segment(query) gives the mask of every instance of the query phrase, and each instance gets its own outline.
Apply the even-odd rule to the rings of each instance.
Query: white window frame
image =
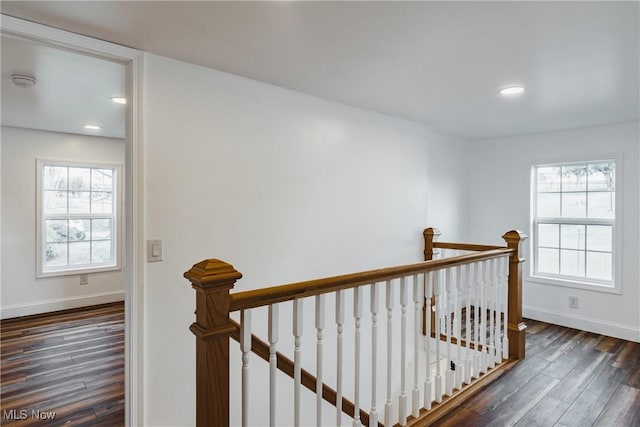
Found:
[[[121,248],[122,236],[121,218],[122,206],[122,165],[115,163],[103,163],[67,161],[42,159],[37,159],[36,172],[36,218],[36,278],[43,278],[121,270],[121,264],[122,252]],[[43,183],[43,170],[45,166],[113,169],[113,211],[112,215],[96,214],[99,218],[107,216],[112,218],[112,243],[113,263],[102,265],[66,266],[53,269],[45,269],[44,261],[46,257],[45,221],[49,218],[44,213],[43,196],[44,192]],[[61,219],[73,219],[74,217],[91,218],[94,214],[60,214]]]
[[[622,294],[622,288],[622,211],[623,163],[621,154],[610,154],[591,158],[576,160],[557,159],[553,161],[537,162],[531,166],[530,217],[530,233],[532,237],[530,247],[531,261],[527,281],[608,293]],[[536,169],[543,167],[552,167],[572,165],[580,165],[607,162],[614,162],[616,166],[615,179],[615,217],[610,219],[570,218],[537,218],[537,184]],[[612,237],[612,281],[607,281],[549,273],[540,273],[536,271],[538,263],[537,256],[538,241],[537,224],[552,224],[603,225],[609,225],[613,226]]]

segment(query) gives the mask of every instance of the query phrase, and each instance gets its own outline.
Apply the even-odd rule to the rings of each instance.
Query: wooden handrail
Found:
[[[267,362],[269,362],[270,353],[269,344],[263,341],[254,334],[251,334],[251,351]],[[294,362],[279,352],[276,352],[277,364],[278,369],[291,378],[294,378]],[[301,371],[301,382],[303,386],[315,393],[317,378],[303,368]],[[323,399],[334,406],[336,406],[337,398],[337,392],[329,386],[323,383],[322,390],[322,395]],[[342,396],[342,411],[353,419],[355,406],[353,402]],[[235,341],[240,342],[240,324],[231,318],[230,321],[237,329],[230,335]],[[360,408],[360,418],[363,425],[369,425],[369,414]],[[384,427],[382,423],[378,423],[379,427]]]
[[[395,267],[367,271],[326,278],[312,280],[230,294],[230,312],[263,306],[328,293],[354,288],[363,285],[394,279],[413,274],[424,273],[455,265],[462,265],[513,254],[514,248],[501,248],[474,254],[469,254]]]
[[[473,251],[485,251],[499,249],[504,248],[504,246],[488,245],[473,244],[463,243],[447,242],[443,242],[433,241],[433,248],[448,249],[460,250]]]

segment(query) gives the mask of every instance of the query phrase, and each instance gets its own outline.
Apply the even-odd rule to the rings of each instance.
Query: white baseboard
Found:
[[[40,301],[4,306],[0,307],[0,319],[5,319],[30,315],[50,312],[80,307],[110,303],[111,302],[124,301],[125,297],[124,290],[120,290],[79,296]]]
[[[586,331],[640,343],[640,328],[636,326],[622,324],[570,314],[548,310],[537,307],[523,306],[523,317],[572,328]]]

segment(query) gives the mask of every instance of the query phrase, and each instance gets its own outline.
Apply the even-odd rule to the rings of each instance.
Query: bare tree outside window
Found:
[[[109,267],[117,265],[116,228],[117,223],[116,188],[117,167],[107,167],[95,165],[77,165],[40,162],[39,169],[42,178],[39,183],[41,230],[40,242],[41,260],[41,273],[69,272],[73,270]]]

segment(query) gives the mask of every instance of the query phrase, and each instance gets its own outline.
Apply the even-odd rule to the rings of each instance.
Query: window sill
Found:
[[[46,278],[77,275],[98,273],[116,271],[122,270],[120,265],[114,265],[116,266],[93,267],[77,268],[66,270],[62,270],[46,272],[37,274],[35,278]]]
[[[572,280],[555,278],[544,276],[529,275],[523,279],[527,282],[531,282],[544,284],[564,287],[581,289],[598,292],[616,294],[622,294],[621,286],[600,284],[588,282],[583,282]]]

